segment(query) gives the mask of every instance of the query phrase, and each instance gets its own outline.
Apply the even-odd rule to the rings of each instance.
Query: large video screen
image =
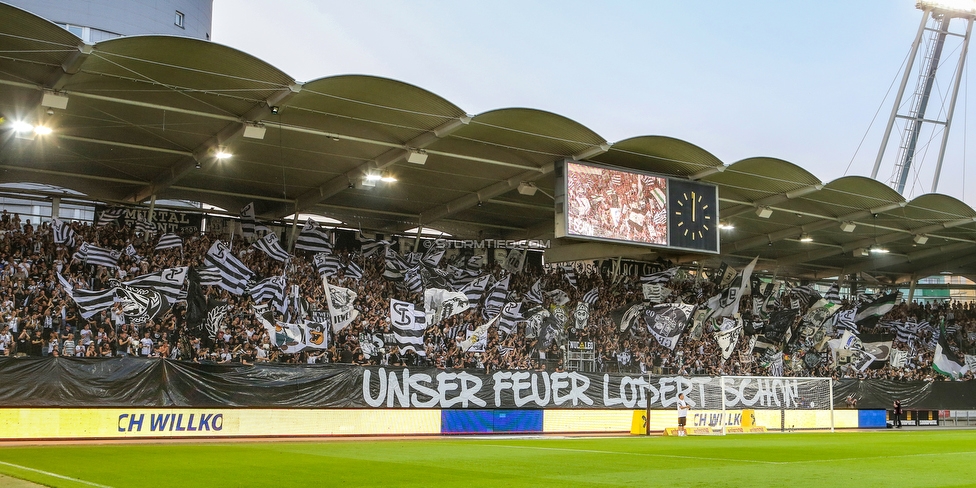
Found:
[[[567,235],[630,241],[664,246],[668,244],[667,195],[667,178],[569,162],[565,165],[567,212]]]
[[[719,252],[718,217],[718,191],[716,186],[701,182],[566,160],[558,166],[555,202],[556,208],[556,237],[603,240],[714,253]]]

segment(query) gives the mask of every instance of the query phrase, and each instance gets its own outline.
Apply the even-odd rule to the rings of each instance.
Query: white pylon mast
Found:
[[[919,0],[915,6],[923,11],[922,20],[915,38],[903,76],[872,172],[872,178],[876,179],[896,120],[901,119],[907,121],[902,133],[898,154],[889,183],[899,194],[904,194],[919,147],[919,137],[923,126],[935,124],[943,126],[938,158],[931,188],[932,193],[937,190],[953,115],[976,12],[976,0]],[[949,105],[944,120],[937,117],[926,118],[926,114],[938,71],[943,65],[942,58],[947,36],[963,37],[956,68]],[[917,59],[920,67],[917,73],[917,81],[907,115],[900,113],[908,84]],[[949,27],[953,19],[960,19],[966,22],[965,34],[950,32]],[[923,53],[919,52],[926,34],[930,36]]]

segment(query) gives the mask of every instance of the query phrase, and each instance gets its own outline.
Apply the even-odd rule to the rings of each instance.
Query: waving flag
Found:
[[[250,278],[254,273],[242,262],[232,254],[229,248],[220,241],[215,241],[205,256],[205,263],[209,266],[216,268],[220,276],[220,281],[217,285],[232,293],[239,295],[243,294]]]
[[[425,356],[426,352],[424,346],[424,333],[426,329],[426,315],[422,309],[418,311],[413,303],[405,302],[390,298],[390,318],[391,328],[396,342],[402,351],[413,349],[418,355]]]
[[[330,233],[327,231],[321,230],[315,221],[309,218],[306,222],[295,243],[295,249],[318,253],[320,252],[331,253],[333,249]]]
[[[275,233],[271,232],[262,238],[258,240],[251,246],[261,251],[273,259],[284,262],[288,260],[290,256],[281,246]]]

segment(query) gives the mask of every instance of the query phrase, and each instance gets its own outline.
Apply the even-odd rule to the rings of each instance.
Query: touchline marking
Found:
[[[976,451],[949,451],[951,452],[927,453],[923,453],[896,455],[878,456],[851,458],[841,458],[792,461],[772,462],[772,464],[792,464],[807,463],[830,462],[863,461],[877,459],[886,459],[905,458],[920,457],[937,456],[941,457],[949,455],[975,455]]]
[[[0,461],[0,465],[3,465],[15,468],[33,472],[48,476],[96,487],[103,488],[113,488],[109,486],[95,483],[50,472],[11,463]]]
[[[489,446],[506,448],[572,452],[581,453],[579,452],[606,454],[627,455],[635,456],[656,457],[714,461],[737,462],[772,465],[770,464],[783,464],[775,462],[744,459],[716,458],[712,457],[690,456],[649,453],[641,453],[610,451],[582,449],[557,448],[549,447],[525,446],[504,445],[496,444],[483,444]]]

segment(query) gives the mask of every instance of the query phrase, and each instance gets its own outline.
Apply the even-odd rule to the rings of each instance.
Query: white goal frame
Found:
[[[759,376],[720,376],[720,390],[722,397],[721,403],[722,417],[724,420],[721,427],[721,435],[727,435],[726,427],[728,416],[728,410],[725,393],[726,385],[731,385],[733,381],[746,380],[779,381],[821,381],[827,383],[828,405],[827,409],[821,408],[804,408],[800,406],[795,410],[829,410],[830,426],[829,428],[830,432],[835,432],[834,406],[833,391],[833,379],[829,377],[781,377]],[[739,406],[733,406],[732,410],[739,410]],[[780,408],[779,410],[784,411],[788,409]],[[750,407],[743,407],[744,410]]]

